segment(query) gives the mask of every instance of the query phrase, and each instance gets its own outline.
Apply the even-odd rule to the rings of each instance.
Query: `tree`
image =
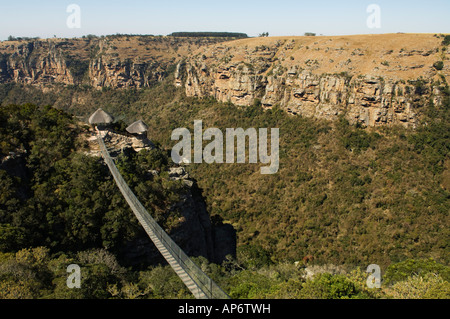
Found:
[[[450,44],[450,35],[446,35],[444,38],[443,43],[442,41],[442,45],[446,46]]]
[[[8,224],[0,224],[0,251],[13,251],[19,248],[23,245],[24,241],[24,236],[25,230],[19,227],[15,227]]]
[[[0,299],[22,299],[37,298],[41,296],[43,291],[51,284],[51,273],[47,267],[49,259],[49,250],[45,247],[37,247],[30,249],[23,249],[19,251],[5,260],[1,260],[0,275]]]
[[[436,70],[442,70],[444,66],[444,62],[442,61],[438,61],[434,63],[433,66]]]
[[[417,275],[424,276],[429,273],[438,274],[445,280],[450,280],[450,267],[441,264],[432,259],[425,259],[421,260],[411,259],[406,260],[395,264],[393,264],[388,267],[384,276],[384,280],[386,284],[393,284],[400,281],[406,280],[412,276]]]
[[[329,273],[321,273],[314,276],[313,280],[309,280],[304,283],[302,288],[301,293],[302,298],[313,299],[339,299],[354,298],[358,296],[358,292],[354,284],[348,279],[343,275],[333,275]]]
[[[439,275],[431,273],[428,273],[423,276],[417,275],[413,275],[402,281],[398,282],[391,287],[387,289],[387,295],[395,299],[450,299],[450,283],[446,281]]]

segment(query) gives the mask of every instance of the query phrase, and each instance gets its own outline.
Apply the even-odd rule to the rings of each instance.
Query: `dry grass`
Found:
[[[232,56],[230,63],[236,63],[244,60],[246,55],[253,52],[253,56],[260,54],[254,50],[263,47],[267,47],[276,52],[275,57],[283,67],[290,68],[295,65],[305,68],[308,68],[304,61],[311,61],[313,65],[311,71],[318,74],[347,72],[352,75],[370,75],[376,77],[388,77],[400,80],[415,80],[421,76],[429,78],[437,74],[433,66],[436,61],[449,60],[449,51],[442,53],[442,38],[434,36],[434,34],[378,34],[376,35],[326,36],[276,37],[268,37],[241,39],[223,44],[219,44],[201,52],[211,59],[210,64],[220,59],[220,54]],[[446,77],[448,82],[450,69],[447,65],[440,73]]]

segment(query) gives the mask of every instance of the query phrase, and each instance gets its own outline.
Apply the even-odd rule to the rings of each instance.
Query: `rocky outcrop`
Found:
[[[98,89],[106,88],[140,88],[152,86],[165,78],[169,72],[169,68],[196,49],[225,40],[224,38],[185,38],[154,36],[118,36],[77,38],[73,39],[39,39],[6,41],[0,42],[0,83],[14,82],[24,84],[30,84],[42,87],[51,86],[56,84],[73,85],[88,85]]]
[[[438,106],[442,100],[442,93],[438,87],[449,80],[449,66],[440,71],[433,68],[433,62],[448,56],[446,49],[440,47],[440,40],[430,35],[421,36],[419,40],[407,37],[406,42],[403,35],[388,35],[377,38],[356,36],[343,38],[331,37],[316,39],[305,37],[289,40],[285,38],[278,39],[242,40],[234,42],[232,46],[217,45],[193,56],[179,64],[175,76],[175,86],[184,87],[186,95],[200,97],[211,96],[222,102],[229,102],[242,106],[248,106],[260,101],[263,107],[271,108],[277,105],[291,114],[332,120],[343,114],[352,123],[362,123],[367,126],[400,124],[406,126],[414,127],[421,112],[421,106],[429,103],[430,99]],[[422,49],[398,47],[404,43],[410,46],[417,46]],[[381,47],[372,46],[368,41],[386,44]]]
[[[144,136],[140,136],[126,135],[115,133],[111,131],[102,131],[103,137],[106,143],[111,146],[110,155],[113,157],[117,157],[121,153],[130,149],[136,152],[138,152],[144,149],[150,150],[150,149],[154,148],[154,144],[150,140]],[[101,151],[98,144],[96,132],[90,132],[83,137],[89,146],[89,150],[85,154],[90,156],[101,157]]]
[[[211,262],[222,263],[228,254],[235,257],[236,253],[236,231],[231,225],[220,223],[212,224],[211,220],[206,208],[206,204],[201,192],[195,180],[190,179],[182,167],[176,167],[178,177],[173,175],[175,169],[172,169],[172,179],[177,179],[181,178],[189,187],[190,191],[182,197],[181,201],[176,204],[172,209],[177,210],[182,212],[183,224],[170,233],[171,237],[190,255],[207,257]],[[178,175],[180,170],[182,175]]]
[[[202,251],[198,251],[195,255],[208,256],[210,260],[217,263],[221,263],[226,259],[228,255],[235,257],[236,253],[236,231],[231,224],[224,223],[217,215],[212,222],[207,212],[205,202],[201,192],[195,180],[191,179],[186,171],[183,167],[173,167],[169,169],[169,177],[173,180],[180,180],[191,189],[191,192],[186,196],[177,204],[177,208],[183,211],[184,219],[191,222],[191,226],[180,228],[180,232],[175,232],[174,237],[179,236],[185,240],[179,240],[189,251],[191,247],[204,247]],[[200,210],[200,214],[194,212]]]
[[[41,85],[58,83],[67,84],[74,84],[74,79],[60,50],[54,44],[38,41],[7,45],[6,51],[11,53],[4,53],[0,55],[0,82],[13,82],[25,84],[41,84]]]
[[[95,88],[100,89],[104,87],[121,88],[138,88],[149,87],[162,80],[167,76],[166,66],[162,66],[157,63],[147,63],[143,62],[138,58],[133,61],[131,60],[122,61],[121,59],[108,57],[103,56],[91,61],[89,71],[90,84]]]
[[[163,79],[167,73],[165,69],[169,66],[153,61],[142,61],[139,57],[123,59],[113,54],[107,54],[108,47],[103,39],[98,41],[98,50],[95,57],[80,57],[72,53],[70,49],[53,42],[36,40],[32,42],[5,45],[2,50],[8,53],[1,54],[0,65],[0,82],[12,82],[42,86],[52,85],[60,83],[65,85],[82,84],[87,84],[99,89],[104,87],[119,88],[136,88],[147,87]],[[87,49],[92,50],[95,44],[91,44]]]

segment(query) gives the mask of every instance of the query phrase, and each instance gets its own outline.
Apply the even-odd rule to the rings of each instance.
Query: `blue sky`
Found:
[[[220,31],[243,32],[253,37],[266,31],[272,36],[302,35],[306,32],[328,35],[334,35],[405,32],[410,33],[450,33],[450,0],[430,0],[426,1],[404,0],[391,1],[379,0],[350,0],[342,1],[320,0],[271,0],[237,0],[219,1],[191,0],[153,1],[133,0],[123,1],[111,0],[107,1],[63,0],[23,1],[17,0],[11,1],[0,0],[0,40],[5,40],[9,35],[47,38],[55,36],[60,37],[78,37],[89,34],[102,35],[121,33],[165,35],[177,31]],[[370,4],[377,4],[381,10],[380,16],[381,28],[369,29],[366,22],[370,14],[365,11]],[[81,28],[68,28],[66,21],[70,14],[65,9],[71,4],[77,4],[81,10],[80,18]]]

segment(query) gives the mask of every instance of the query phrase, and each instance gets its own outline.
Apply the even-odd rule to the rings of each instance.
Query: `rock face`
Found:
[[[0,83],[13,82],[25,84],[51,84],[55,83],[74,84],[74,79],[66,64],[66,61],[62,55],[62,52],[52,43],[47,43],[36,41],[9,45],[5,48],[8,53],[4,53],[0,55]]]
[[[90,62],[89,75],[91,85],[100,89],[104,87],[121,88],[139,88],[148,87],[162,80],[167,74],[165,68],[156,63],[154,64],[142,62],[139,59],[133,60],[122,61],[118,58],[100,57]]]
[[[185,172],[179,177],[171,177],[174,179],[182,178],[185,182],[189,186],[190,190],[174,208],[182,212],[184,221],[183,225],[174,230],[170,235],[185,251],[189,255],[207,257],[211,262],[222,263],[227,255],[231,255],[235,257],[236,251],[236,232],[232,226],[227,224],[212,224],[206,208],[206,204],[200,190],[197,185],[196,181],[190,179]],[[178,169],[184,170],[180,166]]]
[[[127,136],[109,131],[103,131],[103,137],[105,142],[112,147],[109,154],[113,157],[118,156],[122,152],[128,149],[131,149],[138,152],[144,149],[150,149],[154,148],[154,144],[147,138],[145,137]],[[90,132],[90,134],[85,136],[85,140],[89,143],[89,150],[85,155],[100,157],[101,153],[97,140],[97,136],[95,132]]]
[[[6,41],[0,42],[0,83],[14,82],[24,84],[30,84],[42,87],[58,84],[73,85],[89,85],[100,90],[105,87],[112,88],[141,88],[151,86],[165,78],[169,72],[169,68],[191,52],[205,46],[227,40],[223,38],[184,38],[153,36],[119,36],[94,37],[71,39],[43,39]]]
[[[169,177],[174,180],[180,180],[190,187],[191,191],[182,201],[177,204],[178,208],[183,212],[185,220],[190,222],[191,226],[187,225],[174,234],[175,238],[178,236],[185,239],[180,241],[189,251],[191,247],[203,247],[202,251],[198,251],[195,255],[208,256],[211,261],[218,263],[223,262],[229,254],[235,258],[236,252],[236,231],[231,224],[225,224],[220,220],[212,223],[206,209],[206,205],[200,190],[195,180],[191,179],[183,167],[174,167],[169,169]]]
[[[442,94],[438,86],[449,82],[449,66],[439,71],[432,66],[434,62],[441,59],[448,59],[449,54],[441,44],[442,40],[430,35],[399,35],[332,37],[314,37],[250,39],[235,41],[226,46],[219,44],[202,51],[179,64],[175,76],[175,85],[184,88],[187,95],[200,97],[211,96],[222,102],[229,102],[242,106],[248,106],[260,101],[263,107],[270,108],[277,105],[291,114],[334,120],[342,113],[352,123],[360,122],[368,126],[399,124],[414,127],[420,113],[421,106],[428,104],[430,99],[437,105],[441,104]]]
[[[97,51],[94,57],[81,57],[77,55],[75,60],[70,54],[71,50],[62,45],[49,41],[38,41],[15,44],[4,47],[4,51],[9,52],[3,54],[0,63],[0,82],[13,82],[27,84],[34,84],[42,86],[59,83],[72,85],[77,84],[87,84],[100,89],[104,87],[119,88],[139,88],[148,86],[162,79],[166,74],[165,69],[169,66],[157,62],[141,61],[139,57],[122,59],[114,54],[106,53],[109,47],[104,40],[98,40]],[[94,43],[87,47],[92,50]]]

